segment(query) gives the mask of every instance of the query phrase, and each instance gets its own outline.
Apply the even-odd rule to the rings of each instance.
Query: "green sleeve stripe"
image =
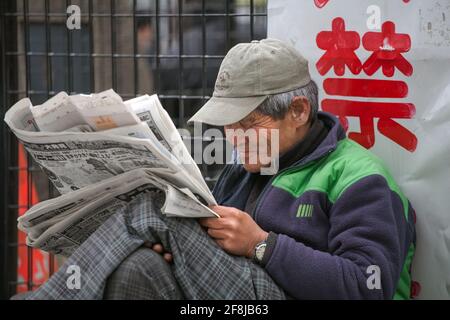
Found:
[[[335,203],[348,188],[359,180],[372,175],[379,175],[384,177],[390,189],[394,192],[398,194],[402,201],[406,219],[408,219],[408,201],[405,197],[385,166],[380,159],[356,143],[348,139],[344,139],[339,142],[335,151],[318,161],[312,162],[303,167],[298,167],[288,170],[273,180],[273,186],[284,190],[297,198],[304,193],[308,191],[316,191],[325,193],[331,203]]]
[[[413,244],[411,244],[406,257],[404,264],[396,290],[394,297],[394,300],[405,300],[410,299],[411,291],[411,278],[410,269],[413,257],[415,252],[415,248]]]

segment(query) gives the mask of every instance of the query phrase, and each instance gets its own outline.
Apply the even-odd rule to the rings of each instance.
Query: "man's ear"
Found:
[[[295,96],[292,100],[292,102],[290,108],[290,115],[292,119],[299,127],[307,124],[309,120],[311,112],[311,106],[308,100],[305,96]]]

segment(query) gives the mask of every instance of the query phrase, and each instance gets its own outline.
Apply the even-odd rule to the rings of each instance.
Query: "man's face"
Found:
[[[242,120],[231,125],[225,126],[225,130],[228,141],[236,148],[239,153],[240,158],[246,171],[254,173],[261,171],[261,168],[270,166],[272,159],[287,151],[299,141],[306,133],[297,120],[295,113],[291,107],[284,119],[276,120],[271,117],[255,111]]]
[[[255,111],[242,120],[238,122],[224,127],[227,139],[239,152],[240,159],[246,171],[254,173],[260,172],[262,168],[270,167],[272,160],[290,149],[305,137],[310,127],[309,119],[311,111],[311,105],[306,97],[301,96],[299,97],[294,97],[287,113],[283,119],[277,120],[271,117]]]
[[[254,112],[239,122],[235,123],[231,125],[225,126],[225,131],[227,139],[237,150],[239,153],[240,159],[243,164],[245,169],[250,172],[259,172],[262,166],[270,166],[270,158],[276,155],[272,149],[273,144],[280,143],[276,136],[279,132],[280,122],[273,119],[269,116]]]

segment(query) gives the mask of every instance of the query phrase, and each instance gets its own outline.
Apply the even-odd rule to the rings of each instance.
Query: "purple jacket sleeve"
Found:
[[[277,236],[276,242],[265,267],[274,280],[292,296],[298,299],[391,299],[394,295],[409,245],[406,234],[407,224],[401,199],[398,195],[390,189],[384,177],[377,175],[372,175],[358,181],[346,189],[337,201],[332,205],[329,215],[330,228],[328,238],[328,252],[319,251],[305,245],[288,236],[281,234]],[[374,288],[367,283],[369,276],[374,273],[370,266],[376,266],[380,269],[381,289]]]

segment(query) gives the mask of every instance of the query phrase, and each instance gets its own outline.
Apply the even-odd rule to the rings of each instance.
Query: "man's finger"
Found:
[[[222,229],[208,229],[208,231],[207,231],[209,236],[216,240],[219,239],[225,239],[227,237],[226,232]]]
[[[143,246],[150,249],[153,249],[153,244],[149,242],[144,242]]]
[[[172,263],[173,262],[173,258],[172,254],[168,253],[165,253],[163,256],[164,260],[169,263]]]
[[[220,247],[225,250],[225,240],[221,239],[218,239],[214,241],[220,246],[218,247]]]
[[[156,244],[154,245],[153,245],[152,249],[156,252],[160,254],[164,253],[164,249],[162,245],[160,244]]]
[[[203,226],[204,227],[209,227],[212,223],[211,218],[202,218],[198,219],[199,224]]]
[[[199,223],[204,227],[216,229],[222,228],[222,223],[224,222],[220,220],[222,219],[212,218],[202,218],[204,219],[199,219]]]
[[[210,209],[214,211],[216,213],[222,218],[225,217],[230,216],[235,209],[236,208],[221,206],[211,206]]]

